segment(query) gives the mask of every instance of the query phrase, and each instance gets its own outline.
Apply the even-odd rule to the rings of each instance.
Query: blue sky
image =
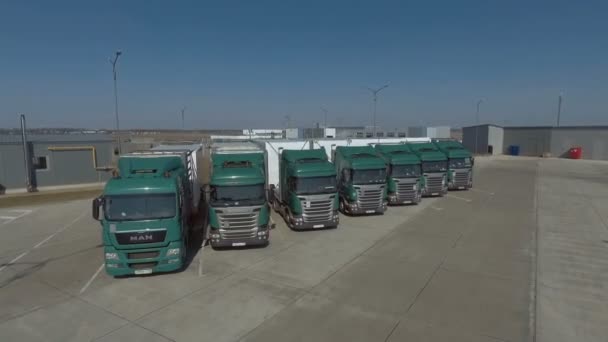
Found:
[[[119,92],[121,127],[180,128],[179,109],[186,105],[186,125],[190,128],[284,127],[286,114],[302,127],[324,120],[320,105],[329,110],[329,124],[362,125],[371,123],[371,98],[365,87],[392,83],[378,98],[378,123],[386,128],[419,124],[460,126],[475,123],[475,103],[482,97],[481,121],[512,125],[553,125],[559,92],[564,91],[562,125],[608,124],[608,4],[604,1],[315,1],[103,1],[0,1],[0,127],[18,127],[18,113],[27,113],[30,126],[114,127],[111,65],[107,61],[116,49],[124,50],[119,63]]]

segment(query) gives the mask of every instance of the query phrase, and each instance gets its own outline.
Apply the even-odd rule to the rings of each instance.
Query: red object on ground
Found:
[[[582,148],[580,147],[571,147],[569,151],[569,155],[570,159],[581,159],[582,157]]]

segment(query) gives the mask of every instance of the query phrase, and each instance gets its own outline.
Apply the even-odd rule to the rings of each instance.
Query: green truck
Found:
[[[388,203],[392,205],[413,203],[416,204],[421,201],[423,182],[420,158],[411,150],[407,144],[400,143],[398,144],[379,144],[375,145],[376,151],[385,161],[388,166],[387,179]]]
[[[472,159],[472,154],[459,142],[452,140],[440,140],[433,143],[448,157],[448,189],[451,190],[468,189],[472,187],[472,168],[473,164]]]
[[[279,163],[279,183],[278,187],[271,184],[272,200],[275,211],[281,214],[290,228],[296,230],[336,227],[339,223],[339,198],[336,183],[336,170],[333,164],[328,160],[325,148],[308,150],[282,150]]]
[[[267,192],[265,172],[265,155],[264,150],[249,142],[222,142],[211,145],[211,173],[209,183],[206,189],[206,202],[208,206],[209,240],[212,247],[234,247],[267,245],[269,241],[269,233],[270,210],[267,198]]]
[[[117,276],[175,271],[184,267],[187,255],[188,241],[197,219],[200,197],[200,188],[197,178],[196,158],[200,148],[199,144],[188,146],[175,146],[166,149],[160,147],[152,151],[130,153],[119,158],[117,170],[113,171],[112,177],[106,184],[101,196],[93,200],[92,207],[93,218],[99,221],[102,227],[102,238],[104,249],[105,270],[109,275]]]
[[[372,146],[339,146],[335,148],[334,161],[336,169],[339,194],[340,198],[339,207],[343,213],[354,215],[361,214],[383,214],[387,208],[387,192],[386,183],[387,173],[385,161],[378,155]]]
[[[419,143],[408,143],[408,145],[413,152],[420,158],[422,169],[423,179],[422,196],[444,196],[448,192],[447,183],[447,164],[448,164],[446,155],[432,142],[423,142]]]

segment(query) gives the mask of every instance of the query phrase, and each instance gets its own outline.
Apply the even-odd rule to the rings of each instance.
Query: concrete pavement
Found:
[[[476,163],[475,188],[470,191],[453,192],[446,198],[423,199],[422,205],[392,208],[383,216],[342,218],[338,229],[303,232],[290,231],[279,217],[274,217],[278,227],[271,232],[271,244],[266,248],[215,251],[208,247],[198,251],[189,267],[181,273],[114,279],[99,271],[102,261],[99,224],[89,218],[90,202],[85,200],[9,209],[31,210],[28,214],[5,224],[0,223],[0,260],[5,267],[0,273],[0,340],[31,341],[310,341],[530,341],[537,326],[547,333],[569,326],[563,320],[560,325],[543,323],[557,314],[542,305],[535,307],[536,243],[537,214],[542,216],[556,204],[543,199],[543,186],[552,189],[557,185],[544,183],[545,166],[555,161],[529,158],[479,158]],[[576,175],[576,189],[595,192],[594,198],[605,199],[606,190],[594,184],[604,181],[591,171]],[[603,299],[598,291],[607,283],[594,272],[607,263],[599,261],[587,270],[585,286],[591,286],[588,296]],[[582,236],[594,240],[596,221],[590,221]],[[558,167],[553,182],[572,175]],[[555,292],[539,293],[553,303],[561,303],[548,295],[563,295]],[[598,335],[602,327],[593,325],[593,333]],[[589,319],[592,324],[603,323],[602,319]],[[592,315],[600,306],[591,308],[586,315]],[[555,215],[547,213],[546,219],[555,221]],[[568,248],[576,248],[581,242],[575,241]],[[539,190],[539,213],[535,200]],[[599,211],[604,202],[595,202]],[[593,250],[602,253],[598,243]],[[540,277],[551,274],[541,270]],[[548,266],[544,270],[560,270]]]

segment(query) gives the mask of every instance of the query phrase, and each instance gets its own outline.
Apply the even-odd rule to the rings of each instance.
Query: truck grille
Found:
[[[425,177],[426,181],[426,185],[427,191],[428,194],[439,193],[443,190],[442,182],[443,178],[443,175],[426,175]]]
[[[258,217],[260,208],[250,209],[252,208],[231,208],[229,209],[216,210],[218,217],[220,228],[220,234],[222,239],[238,239],[255,238],[257,235]]]
[[[303,210],[303,214],[302,214],[304,222],[325,222],[329,221],[333,219],[333,204],[335,197],[335,195],[322,199],[308,198],[309,199],[300,197],[301,206]]]
[[[152,252],[144,252],[130,253],[126,254],[128,255],[128,259],[140,259],[155,258],[159,256],[159,252],[158,251],[154,251]]]
[[[397,197],[399,201],[413,201],[416,197],[417,191],[412,188],[417,183],[417,179],[413,178],[414,179],[399,179],[395,180],[397,183]]]
[[[453,180],[454,186],[460,187],[463,186],[468,186],[469,180],[469,171],[456,171]]]
[[[244,230],[230,229],[231,230],[224,229],[220,229],[221,238],[223,239],[234,240],[239,240],[244,239],[255,238],[257,233],[258,229],[254,227],[254,228]]]
[[[376,210],[382,207],[383,199],[384,185],[379,186],[375,185],[369,186],[356,186],[355,188],[357,192],[357,203],[359,207],[365,210]]]
[[[164,242],[166,234],[166,230],[157,230],[155,231],[127,232],[117,232],[115,235],[118,244],[136,244],[155,243]]]
[[[146,263],[130,263],[129,266],[130,268],[135,269],[147,269],[155,267],[158,263],[159,262],[148,262]]]

